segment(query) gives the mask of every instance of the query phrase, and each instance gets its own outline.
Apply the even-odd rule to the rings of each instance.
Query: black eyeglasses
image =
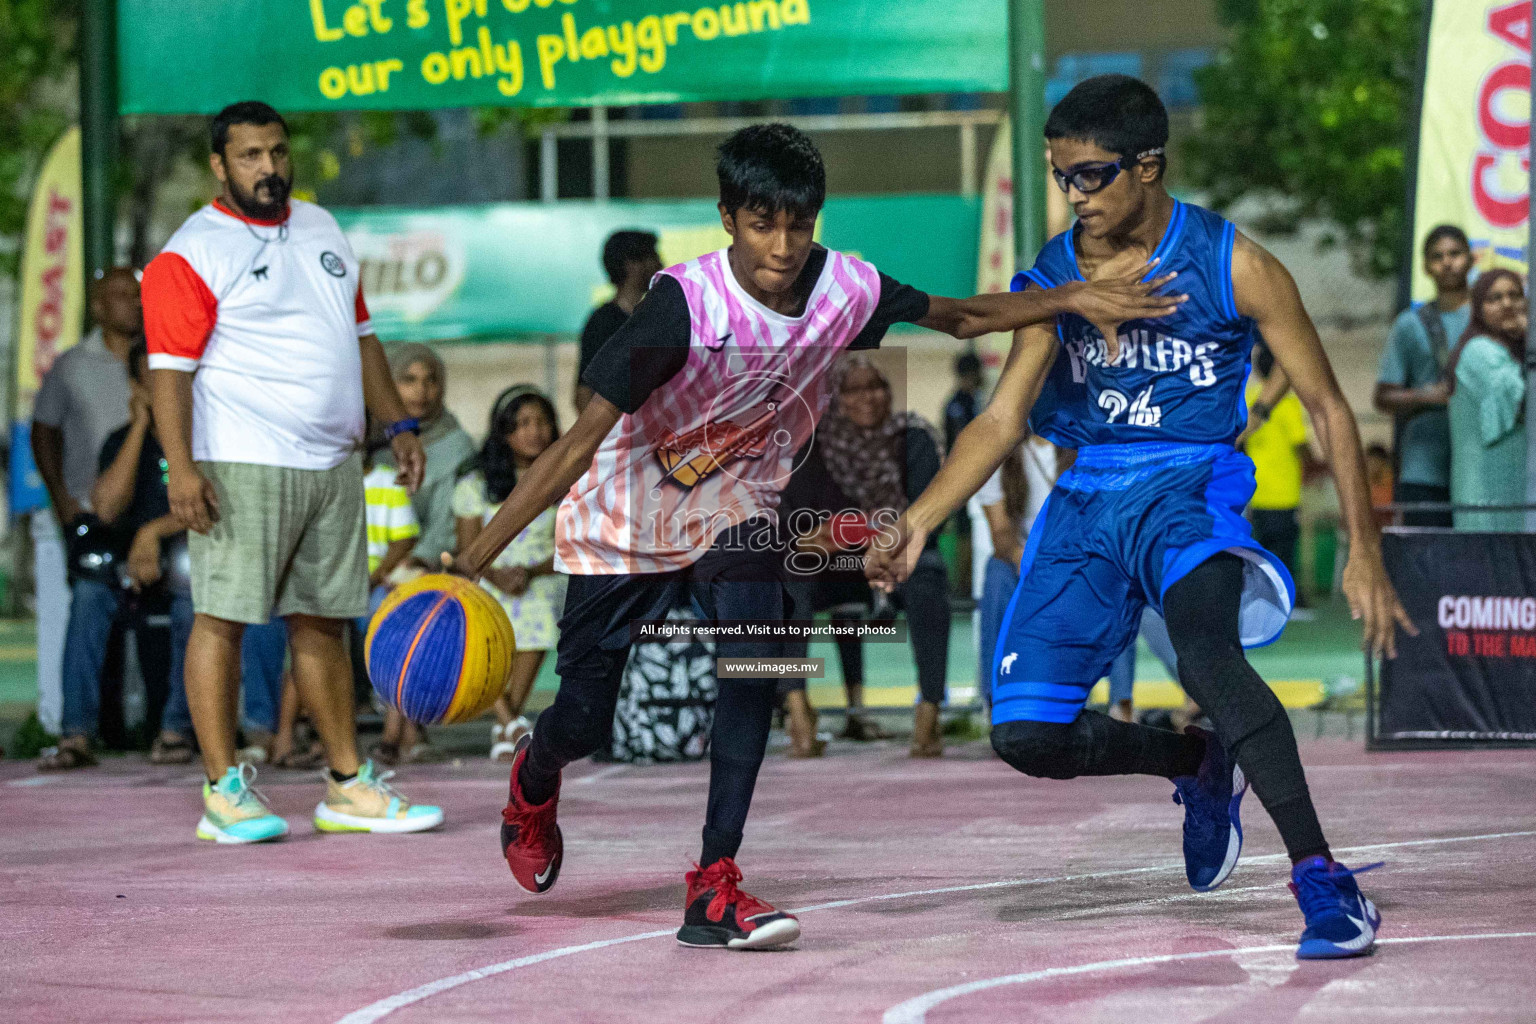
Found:
[[[1127,164],[1123,159],[1111,162],[1100,162],[1080,164],[1065,172],[1052,167],[1053,176],[1062,193],[1068,193],[1073,186],[1083,195],[1091,195],[1103,190],[1113,183]],[[1134,166],[1148,159],[1162,156],[1166,149],[1159,147],[1141,153],[1129,165]]]

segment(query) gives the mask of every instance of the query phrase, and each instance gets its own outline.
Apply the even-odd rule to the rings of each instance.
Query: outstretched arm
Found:
[[[1018,331],[996,390],[987,408],[960,433],[953,449],[935,478],[890,531],[875,540],[866,558],[866,575],[876,584],[888,588],[908,578],[929,534],[979,489],[1027,433],[1029,414],[1060,347],[1052,327],[1037,325]]]
[[[600,445],[622,415],[621,410],[604,397],[595,394],[573,426],[540,455],[526,471],[520,472],[515,487],[494,516],[454,560],[444,554],[444,564],[476,580],[504,548],[543,512],[562,498],[590,466]]]
[[[1240,234],[1234,250],[1232,273],[1238,312],[1253,319],[1317,428],[1333,470],[1341,508],[1350,537],[1350,559],[1343,575],[1343,589],[1356,619],[1363,619],[1365,645],[1373,654],[1395,657],[1395,625],[1400,624],[1409,634],[1417,634],[1386,575],[1381,559],[1380,536],[1372,511],[1357,426],[1328,361],[1315,328],[1304,307],[1295,282],[1282,264],[1263,248]]]
[[[1032,325],[1051,323],[1059,315],[1074,312],[1114,337],[1119,324],[1136,319],[1155,319],[1171,315],[1188,296],[1155,294],[1175,278],[1171,274],[1147,280],[1156,265],[1151,262],[1128,274],[1093,282],[1075,281],[1045,291],[1034,287],[1022,292],[981,294],[964,300],[931,295],[928,314],[917,325],[964,340],[992,333],[1010,332]]]

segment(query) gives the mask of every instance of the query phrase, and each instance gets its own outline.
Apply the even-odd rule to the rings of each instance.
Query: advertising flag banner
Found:
[[[30,427],[34,400],[42,379],[58,355],[79,341],[84,310],[84,286],[82,224],[81,144],[79,128],[72,128],[55,143],[45,160],[33,190],[22,252],[20,279],[19,323],[15,352],[15,400],[13,412],[9,489],[10,510],[13,517],[46,506],[49,498],[31,456]]]
[[[1444,222],[1461,226],[1469,235],[1480,268],[1503,266],[1525,272],[1529,175],[1531,1],[1521,0],[1437,0],[1431,13],[1415,183],[1412,296],[1416,302],[1433,298],[1433,284],[1424,273],[1420,242],[1433,227]]]
[[[353,208],[334,211],[361,263],[362,286],[379,336],[386,341],[498,340],[578,333],[589,311],[613,293],[598,258],[604,241],[614,230],[637,227],[657,231],[662,258],[670,265],[728,245],[716,204],[708,199],[598,202],[511,203],[423,208]],[[859,255],[897,279],[938,294],[969,294],[972,258],[977,246],[978,201],[958,196],[900,195],[829,198],[818,225],[818,239],[830,247]],[[913,224],[923,225],[923,245],[910,243]]]
[[[582,106],[826,96],[998,91],[1007,89],[1006,0],[747,0],[698,6],[670,0],[118,0],[119,103],[124,113],[211,113],[236,100],[262,99],[282,110],[417,109],[471,106]]]
[[[1370,739],[1375,747],[1487,744],[1536,744],[1536,535],[1439,531],[1389,533],[1383,539],[1384,562],[1406,611],[1419,630],[1418,637],[1398,631],[1396,659],[1382,662],[1379,690],[1372,709]]]

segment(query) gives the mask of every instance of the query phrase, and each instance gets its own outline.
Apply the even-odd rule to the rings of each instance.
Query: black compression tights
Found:
[[[1225,552],[1201,564],[1173,586],[1164,597],[1164,613],[1184,689],[1210,717],[1219,736],[1240,765],[1279,830],[1293,862],[1329,852],[1307,786],[1290,721],[1281,703],[1244,658],[1238,625],[1244,561]],[[1072,723],[1006,722],[993,727],[992,743],[999,756],[1021,772],[1038,777],[1063,779],[1084,775],[1150,774],[1171,778],[1196,772],[1205,746],[1201,739],[1113,720],[1097,712],[1083,711]]]

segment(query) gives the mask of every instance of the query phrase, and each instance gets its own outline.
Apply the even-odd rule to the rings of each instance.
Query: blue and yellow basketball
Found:
[[[498,602],[479,585],[462,577],[432,573],[400,586],[389,595],[370,622],[366,640],[366,665],[375,690],[384,702],[414,722],[425,725],[470,721],[487,711],[502,692],[508,679],[515,650],[513,627]]]

